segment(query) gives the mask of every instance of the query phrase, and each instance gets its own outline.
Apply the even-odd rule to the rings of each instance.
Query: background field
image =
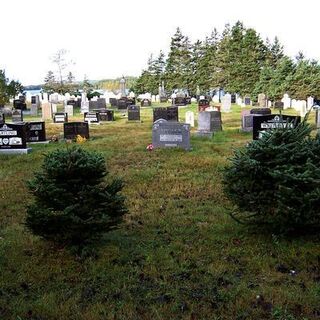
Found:
[[[122,112],[116,113],[116,122],[90,127],[91,140],[83,144],[83,148],[103,152],[110,175],[120,175],[125,181],[124,193],[129,212],[120,228],[107,234],[96,258],[81,260],[62,248],[57,248],[31,235],[24,227],[26,205],[32,201],[24,184],[40,166],[45,153],[55,149],[69,147],[65,142],[35,145],[31,154],[13,157],[0,156],[0,319],[209,319],[320,319],[320,261],[319,234],[290,239],[250,232],[232,220],[227,214],[232,208],[223,194],[221,183],[221,169],[226,165],[233,148],[243,147],[251,138],[251,133],[240,133],[240,107],[232,106],[233,112],[222,116],[224,130],[209,140],[198,138],[193,135],[191,139],[192,151],[173,150],[162,150],[146,151],[146,146],[151,142],[152,108],[142,109],[142,123],[128,123]],[[62,125],[47,124],[47,137],[56,134],[62,136]],[[187,110],[196,111],[196,105],[178,110],[182,121]],[[83,118],[78,114],[73,120]],[[285,113],[296,114],[292,111]]]

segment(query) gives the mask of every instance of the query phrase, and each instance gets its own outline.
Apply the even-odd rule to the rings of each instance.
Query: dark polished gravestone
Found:
[[[45,142],[46,140],[45,122],[27,122],[27,142]]]
[[[173,99],[172,100],[172,105],[177,106],[186,106],[187,104],[187,99],[184,97],[177,97]]]
[[[178,122],[179,121],[178,112],[178,107],[176,106],[173,106],[169,107],[158,107],[153,109],[153,122],[158,121],[156,120],[163,119],[169,121],[174,121]]]
[[[244,105],[246,106],[250,106],[251,105],[251,101],[250,97],[245,97],[244,100]]]
[[[259,139],[264,132],[265,132],[269,129],[278,128],[282,128],[286,127],[289,128],[293,128],[297,126],[301,121],[301,117],[299,116],[294,116],[275,114],[271,114],[273,115],[255,116],[253,118],[253,140],[255,140]]]
[[[103,122],[108,121],[114,121],[114,110],[106,109],[96,109],[92,111],[98,113],[98,115],[99,121]]]
[[[190,125],[188,124],[176,122],[170,122],[162,119],[158,119],[153,125],[152,130],[152,144],[154,148],[166,148],[177,147],[182,148],[186,150],[190,150]]]
[[[131,98],[123,97],[117,100],[117,106],[119,110],[126,110],[128,106],[133,105],[135,105],[135,98]]]
[[[236,103],[236,94],[231,94],[231,103],[234,104]]]
[[[283,102],[278,100],[279,101],[275,101],[274,106],[274,108],[281,109],[281,111],[284,107],[284,103]]]
[[[141,107],[150,107],[151,105],[151,100],[149,99],[144,99],[142,100],[141,101]]]
[[[107,105],[106,104],[106,99],[104,98],[98,98],[97,101],[97,109],[106,109]]]
[[[160,96],[160,103],[166,103],[168,100],[169,99],[165,96]]]
[[[60,112],[58,112],[53,114],[53,119],[54,123],[64,123],[68,122],[68,114],[66,113]]]
[[[15,109],[25,110],[27,109],[27,105],[26,105],[25,101],[21,101],[20,99],[17,99],[13,101],[13,105]]]
[[[263,107],[265,108],[254,108],[250,110],[250,114],[255,114],[266,115],[270,115],[272,112],[270,108],[269,108]]]
[[[210,107],[210,103],[208,99],[199,99],[198,104],[198,111],[201,112]]]
[[[112,107],[117,107],[118,106],[117,99],[115,98],[109,98],[109,103],[110,103]]]
[[[68,123],[64,123],[64,138],[68,140],[74,140],[76,139],[78,135],[84,138],[89,139],[89,126],[87,122],[70,122]]]
[[[98,103],[99,102],[95,101],[90,100],[89,103],[89,111],[91,111],[95,109],[98,109]]]
[[[23,122],[23,111],[19,109],[14,109],[12,112],[12,123],[16,123]]]
[[[140,107],[135,105],[131,105],[130,107],[129,105],[127,109],[128,113],[128,121],[140,121]]]
[[[76,107],[77,105],[77,101],[75,100],[67,100],[67,105],[72,105],[70,106]]]
[[[86,122],[92,124],[100,124],[99,117],[99,113],[97,112],[85,112],[84,115],[84,122]]]
[[[28,153],[29,149],[27,147],[27,123],[13,124],[3,123],[5,124],[0,125],[0,154],[15,154]]]

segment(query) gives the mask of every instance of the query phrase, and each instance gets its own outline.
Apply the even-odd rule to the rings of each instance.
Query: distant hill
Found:
[[[121,78],[117,78],[115,79],[106,79],[100,80],[94,83],[95,88],[97,89],[110,90],[110,91],[119,89],[119,82]],[[134,86],[135,82],[137,79],[137,77],[133,77],[129,76],[130,77],[125,77],[126,81],[126,87],[130,89],[131,88]]]

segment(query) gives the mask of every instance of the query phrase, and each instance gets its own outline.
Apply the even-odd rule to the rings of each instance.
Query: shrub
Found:
[[[293,129],[279,128],[268,131],[260,140],[252,141],[243,149],[236,150],[229,166],[225,168],[223,181],[225,191],[232,203],[236,205],[236,212],[231,215],[239,222],[256,226],[277,233],[287,233],[293,231],[309,231],[320,226],[320,141],[318,135],[314,138],[310,137],[311,129],[306,120]]]
[[[113,228],[120,222],[123,215],[126,211],[124,204],[124,198],[119,192],[124,187],[120,179],[115,179],[108,184],[105,180],[107,173],[103,156],[99,153],[87,151],[77,146],[71,148],[56,150],[46,155],[41,170],[35,173],[33,178],[28,183],[28,187],[35,199],[34,203],[28,206],[27,212],[26,225],[34,234],[59,244],[81,247],[99,239],[103,234]]]

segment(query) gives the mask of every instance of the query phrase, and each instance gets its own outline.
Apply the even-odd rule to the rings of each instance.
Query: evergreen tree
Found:
[[[118,179],[106,183],[105,178],[108,174],[103,156],[97,153],[86,151],[78,146],[72,148],[56,150],[46,155],[41,171],[35,173],[34,178],[29,181],[28,186],[35,199],[34,203],[28,206],[27,212],[26,225],[34,234],[59,244],[80,247],[99,239],[101,235],[115,227],[120,221],[126,210],[124,206],[124,197],[118,193],[122,190],[122,182]]]

